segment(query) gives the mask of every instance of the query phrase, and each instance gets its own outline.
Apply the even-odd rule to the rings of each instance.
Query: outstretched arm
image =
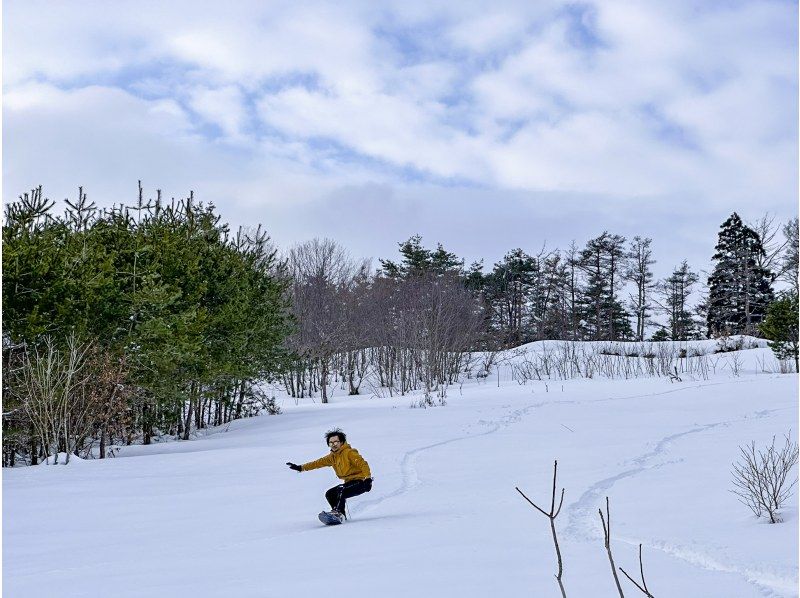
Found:
[[[333,454],[329,454],[321,458],[301,465],[301,471],[307,471],[333,465]]]

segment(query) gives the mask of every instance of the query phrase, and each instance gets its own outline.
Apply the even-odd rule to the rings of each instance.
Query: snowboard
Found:
[[[318,517],[320,521],[326,525],[338,525],[342,523],[340,519],[328,512],[323,511],[319,513]]]

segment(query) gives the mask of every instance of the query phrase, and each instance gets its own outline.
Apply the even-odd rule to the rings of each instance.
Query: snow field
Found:
[[[637,546],[642,542],[647,583],[655,596],[714,597],[798,596],[797,494],[777,526],[758,521],[730,492],[730,467],[741,445],[753,440],[762,445],[790,430],[797,436],[797,376],[759,373],[753,358],[770,354],[765,348],[741,352],[746,363],[740,378],[722,371],[709,380],[603,379],[519,383],[500,379],[450,388],[446,407],[409,409],[414,398],[337,397],[329,406],[283,399],[283,415],[243,420],[192,441],[123,447],[118,458],[3,471],[3,594],[17,598],[80,597],[108,593],[121,597],[184,595],[199,597],[305,597],[344,591],[355,596],[560,596],[555,580],[556,562],[547,520],[516,494],[515,485],[546,510],[549,506],[554,458],[559,462],[558,488],[566,488],[564,506],[556,522],[564,561],[564,584],[570,597],[616,596],[603,544],[598,509],[610,496],[614,557],[631,575],[638,574]],[[370,464],[375,478],[374,491],[348,501],[352,518],[343,526],[323,527],[315,517],[325,504],[324,491],[338,482],[330,469],[296,474],[283,465],[287,461],[304,462],[325,454],[324,430],[339,425]],[[623,579],[626,595],[637,595],[634,587]]]

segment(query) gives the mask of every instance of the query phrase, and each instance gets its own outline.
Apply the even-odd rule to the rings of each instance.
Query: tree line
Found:
[[[779,228],[768,215],[749,227],[735,213],[721,225],[707,289],[702,289],[700,275],[683,259],[664,280],[655,280],[652,239],[638,236],[629,241],[622,236],[605,232],[580,247],[573,243],[565,251],[555,250],[530,254],[521,249],[512,250],[487,273],[480,262],[465,266],[465,261],[439,244],[434,248],[425,247],[419,235],[399,244],[400,260],[382,259],[376,273],[370,274],[369,263],[351,259],[345,249],[331,240],[313,240],[290,250],[287,263],[292,274],[292,304],[298,328],[288,339],[295,361],[285,376],[286,390],[295,397],[318,396],[327,401],[327,384],[339,384],[351,394],[357,394],[367,372],[375,373],[381,388],[402,393],[422,388],[428,394],[456,381],[474,351],[492,351],[538,340],[643,341],[651,330],[650,340],[687,340],[739,334],[781,336],[784,348],[797,335],[780,323],[781,333],[765,326],[769,308],[786,307],[797,292],[797,218]],[[773,287],[781,280],[787,288],[777,299]],[[782,359],[796,354],[796,343],[781,355]],[[658,315],[666,324],[655,322]]]
[[[530,254],[518,247],[485,272],[481,261],[470,265],[440,244],[429,249],[417,235],[399,244],[399,257],[382,259],[374,272],[369,261],[353,259],[341,245],[325,238],[302,242],[280,255],[262,228],[232,233],[213,207],[193,199],[144,201],[141,187],[136,205],[97,209],[81,191],[60,216],[38,188],[6,206],[3,230],[3,366],[4,370],[3,465],[13,465],[16,459],[31,463],[53,453],[105,455],[109,445],[144,442],[164,433],[187,440],[193,431],[275,408],[273,399],[261,391],[263,381],[280,381],[290,396],[328,400],[334,385],[348,393],[401,394],[421,389],[426,403],[444,402],[447,388],[467,375],[487,376],[494,351],[545,339],[609,341],[680,340],[735,334],[767,335],[786,359],[797,356],[797,218],[779,227],[769,216],[749,226],[734,214],[721,226],[706,289],[685,259],[663,280],[655,279],[652,239],[638,236],[630,240],[606,231],[584,244]]]

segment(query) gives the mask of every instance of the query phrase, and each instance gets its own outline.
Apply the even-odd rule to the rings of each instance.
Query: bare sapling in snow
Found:
[[[755,442],[739,447],[741,460],[733,465],[733,492],[743,504],[749,507],[758,519],[765,514],[769,517],[770,523],[780,522],[779,511],[791,495],[798,481],[794,469],[798,462],[798,443],[786,435],[783,447],[776,447],[774,435],[771,445],[763,449],[757,449]],[[794,473],[794,480],[789,481]]]
[[[735,377],[739,377],[742,369],[743,364],[743,360],[739,353],[733,353],[728,359],[728,365],[733,376]]]
[[[636,581],[621,567],[619,567],[620,571],[625,575],[628,580],[632,583],[644,594],[649,598],[655,598],[650,592],[647,586],[644,574],[643,566],[642,553],[642,545],[640,542],[639,547],[639,559],[640,571],[641,585]]]
[[[620,598],[624,598],[624,596],[616,570],[616,569],[611,548],[611,522],[609,504],[609,498],[606,496],[606,516],[604,517],[602,509],[598,510],[603,528],[604,536],[604,545],[606,550],[615,584],[619,594]]]
[[[515,488],[523,498],[537,510],[548,518],[550,522],[551,531],[556,553],[558,565],[558,571],[555,577],[558,583],[563,598],[566,598],[566,594],[562,579],[563,573],[563,563],[555,526],[555,520],[560,512],[563,503],[565,490],[562,488],[559,502],[557,508],[555,504],[556,498],[557,474],[557,459],[554,463],[554,469],[552,491],[550,512],[545,511],[534,503],[517,487]]]
[[[13,390],[20,398],[29,417],[36,434],[47,455],[54,454],[54,464],[58,463],[59,452],[65,452],[65,463],[69,462],[70,454],[77,449],[77,440],[81,435],[85,417],[86,404],[80,391],[85,381],[83,377],[89,346],[78,342],[74,336],[69,336],[65,348],[59,348],[51,337],[46,337],[41,347],[26,349],[18,375],[12,386]]]
[[[615,585],[620,598],[625,598],[617,571],[617,568],[646,596],[653,598],[649,590],[645,579],[642,558],[642,545],[639,543],[639,559],[641,583],[637,582],[621,567],[616,566],[611,547],[611,523],[609,499],[606,496],[606,511],[605,516],[602,509],[598,509],[603,530],[604,544],[611,569]],[[560,512],[563,503],[565,491],[562,487],[558,506],[556,506],[557,471],[557,459],[554,463],[554,470],[550,510],[546,511],[532,501],[517,487],[514,488],[526,501],[549,520],[558,563],[558,571],[555,576],[563,598],[565,598],[566,594],[562,579],[563,575],[563,563],[555,526],[555,520]]]
[[[647,587],[644,574],[642,559],[642,546],[640,542],[639,547],[639,557],[641,585],[630,576],[622,567],[616,567],[611,548],[611,521],[609,503],[609,498],[606,496],[606,513],[604,517],[602,509],[598,510],[603,528],[604,536],[604,545],[606,550],[615,584],[620,597],[624,598],[623,592],[619,578],[616,572],[617,568],[643,593],[648,597],[653,598]]]

